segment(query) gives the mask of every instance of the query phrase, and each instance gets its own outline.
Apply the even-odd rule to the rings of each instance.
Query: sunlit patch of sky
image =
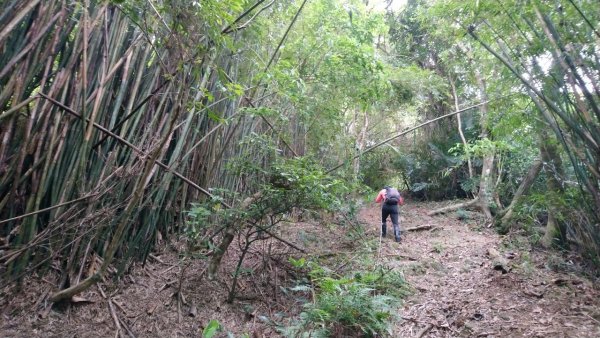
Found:
[[[394,11],[398,11],[404,7],[406,3],[407,0],[367,0],[367,7],[373,8],[374,10],[381,11],[391,10]]]
[[[535,57],[535,62],[542,72],[543,76],[549,76],[551,67],[553,62],[553,57],[551,52],[546,52]],[[542,90],[543,87],[542,78],[532,78],[531,73],[536,73],[533,69],[534,60],[529,59],[526,64],[529,69],[530,67],[530,72],[526,72],[522,74],[524,78],[532,82],[533,86],[538,90]],[[578,75],[582,80],[586,88],[590,92],[594,91],[593,81],[596,80],[591,78],[580,69],[578,69]],[[571,91],[576,90],[581,96],[583,90],[580,83],[577,83],[575,87],[568,87],[567,91]],[[567,75],[564,75],[563,80],[569,84]],[[584,58],[585,54],[581,54],[580,57]],[[564,92],[565,88],[559,89]]]

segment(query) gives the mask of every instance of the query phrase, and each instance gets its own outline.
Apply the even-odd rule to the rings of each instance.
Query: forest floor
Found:
[[[401,269],[415,292],[407,298],[400,311],[401,321],[394,325],[394,335],[398,337],[600,337],[600,287],[586,272],[577,257],[542,250],[531,246],[527,238],[517,233],[500,237],[493,229],[487,228],[478,213],[464,212],[460,221],[455,213],[438,216],[427,216],[427,212],[443,205],[438,203],[407,205],[402,211],[401,218],[403,229],[430,225],[431,229],[405,232],[401,244],[397,244],[389,237],[382,242],[381,255],[386,265]],[[362,209],[361,220],[376,220],[380,213],[378,206]]]
[[[429,217],[427,211],[440,207],[442,203],[409,203],[402,208],[401,220],[403,229],[430,226],[425,229],[404,232],[402,242],[395,243],[391,235],[379,242],[380,207],[371,203],[360,210],[359,218],[366,232],[361,241],[340,232],[335,226],[309,221],[288,224],[279,235],[316,256],[326,257],[333,266],[351,270],[359,255],[370,254],[375,263],[402,271],[412,290],[398,310],[399,320],[392,324],[392,337],[600,337],[600,287],[576,256],[546,251],[531,246],[527,238],[517,233],[502,237],[486,226],[477,212],[462,212],[460,221],[455,213]],[[70,304],[50,306],[47,299],[57,283],[59,274],[25,278],[19,287],[12,285],[0,289],[0,337],[198,337],[211,319],[217,320],[222,328],[217,337],[227,337],[227,332],[250,337],[275,337],[279,335],[273,325],[298,314],[304,300],[290,291],[299,275],[287,261],[287,257],[302,257],[301,253],[277,240],[258,241],[248,255],[237,288],[237,296],[232,305],[226,302],[240,247],[235,242],[225,256],[218,279],[211,281],[204,277],[207,259],[191,259],[181,241],[164,243],[162,249],[152,254],[145,265],[134,264],[122,279],[105,281],[83,293]],[[494,269],[500,262],[505,271]]]

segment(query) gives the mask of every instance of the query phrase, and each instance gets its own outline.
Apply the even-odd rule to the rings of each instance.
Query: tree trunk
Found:
[[[504,209],[504,206],[498,192],[499,190],[498,188],[501,182],[503,177],[504,159],[501,154],[497,154],[496,159],[496,180],[493,187],[493,198],[496,206],[498,210],[500,210]]]
[[[428,215],[433,215],[443,213],[477,204],[485,216],[487,221],[491,221],[493,217],[490,208],[493,196],[493,180],[492,178],[495,154],[492,151],[492,153],[484,155],[481,175],[479,191],[477,195],[473,200],[463,203],[442,208],[429,212]],[[480,139],[485,139],[489,137],[488,126],[488,110],[485,80],[483,78],[478,68],[475,71],[475,76],[479,87],[480,95],[480,99],[484,102],[480,105],[481,121],[481,126]]]
[[[490,154],[486,154],[483,159],[482,169],[478,196],[479,204],[487,220],[492,220],[492,214],[490,209],[490,205],[492,201],[492,177],[494,161],[494,152]],[[481,130],[480,137],[482,140],[489,137],[488,126],[488,105],[485,104],[480,107],[481,119]],[[487,102],[486,84],[479,70],[476,68],[475,75],[479,88],[481,100]]]
[[[207,276],[209,280],[213,280],[220,265],[221,260],[235,236],[236,230],[233,223],[226,228],[225,233],[220,243],[213,254],[207,269]]]
[[[535,181],[541,170],[543,162],[542,162],[541,158],[537,158],[532,164],[528,172],[515,193],[508,207],[502,211],[503,216],[500,221],[501,228],[506,229],[510,228],[510,222],[512,218],[515,205],[519,202],[520,198],[526,193]]]
[[[230,244],[231,244],[234,238],[237,231],[241,228],[239,223],[243,223],[243,220],[233,220],[226,226],[224,235],[221,241],[210,260],[209,265],[207,269],[207,275],[210,280],[213,280],[215,276],[221,261]],[[246,198],[242,203],[240,207],[241,211],[246,209],[262,196],[262,192],[258,192],[253,195]]]
[[[458,131],[462,142],[466,152],[469,176],[470,179],[473,179],[474,175],[473,168],[470,155],[467,151],[467,147],[468,145],[462,129],[462,121],[461,114],[459,113],[455,116],[457,117]],[[455,106],[455,110],[459,112],[459,106],[458,97],[454,81],[450,78],[450,82],[454,99]]]
[[[549,203],[548,204],[548,219],[544,236],[541,241],[542,245],[546,247],[550,247],[555,243],[562,245],[566,244],[566,227],[562,221],[557,217],[561,211],[560,203],[558,200],[564,191],[560,181],[564,176],[564,172],[562,163],[555,141],[548,138],[547,134],[543,131],[542,136],[541,154],[544,162],[544,168],[546,175],[546,183]]]

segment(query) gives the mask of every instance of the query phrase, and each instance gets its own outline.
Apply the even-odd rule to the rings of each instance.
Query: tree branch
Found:
[[[488,103],[493,100],[488,100],[483,102],[482,102],[442,116],[436,118],[425,122],[414,127],[404,131],[394,136],[388,138],[370,147],[369,147],[359,154],[353,157],[349,160],[342,163],[326,171],[327,175],[328,174],[338,169],[348,162],[353,160],[361,156],[366,153],[371,151],[397,138],[409,133],[422,127],[442,119],[448,117],[458,114],[462,112],[476,108],[480,106]],[[493,99],[495,100],[506,97],[515,94],[510,94]]]

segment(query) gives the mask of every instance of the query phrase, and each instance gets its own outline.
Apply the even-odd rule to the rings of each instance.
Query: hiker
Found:
[[[399,206],[404,204],[403,198],[397,189],[390,186],[385,186],[378,194],[375,200],[376,204],[382,202],[382,216],[381,233],[382,237],[386,237],[387,228],[387,224],[386,224],[388,216],[390,216],[393,226],[395,239],[397,243],[401,241],[399,222]]]

